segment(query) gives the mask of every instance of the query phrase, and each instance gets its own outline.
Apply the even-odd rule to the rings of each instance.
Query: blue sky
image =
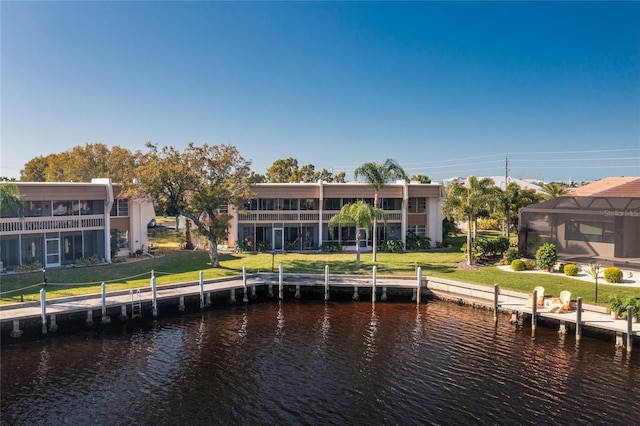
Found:
[[[640,176],[640,2],[492,2],[488,3],[252,2],[1,2],[1,127],[0,176],[16,177],[29,159],[93,142],[142,150],[146,141],[183,148],[188,142],[235,145],[257,173],[264,173],[275,159],[295,157],[299,163],[348,173],[364,162],[395,158],[409,174],[425,174],[435,179],[472,175],[483,176],[504,175],[504,158],[507,154],[512,177],[584,181],[610,176]]]

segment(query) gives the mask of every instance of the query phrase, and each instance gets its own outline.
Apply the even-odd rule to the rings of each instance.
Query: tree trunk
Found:
[[[219,267],[219,258],[217,248],[217,241],[215,237],[210,235],[208,237],[210,247],[209,248],[209,255],[212,267]]]
[[[185,218],[185,249],[192,250],[193,250],[194,247],[192,242],[191,231],[191,220],[187,218]]]
[[[375,264],[377,257],[377,217],[374,216],[373,225],[373,235],[372,239],[373,251],[372,260]],[[374,208],[378,208],[378,193],[379,192],[375,191],[374,196]]]
[[[510,210],[508,207],[505,213],[506,213],[506,236],[509,237],[510,233]]]
[[[472,221],[470,217],[468,221],[467,238],[467,265],[471,266],[473,262],[472,251],[472,246],[471,227]]]
[[[356,268],[359,269],[360,267],[360,229],[359,225],[356,225]]]

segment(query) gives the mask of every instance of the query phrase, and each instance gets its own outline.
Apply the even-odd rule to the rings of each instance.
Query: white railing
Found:
[[[319,211],[252,211],[250,212],[242,212],[238,214],[238,220],[242,222],[313,222],[317,222],[319,218]]]
[[[385,211],[386,219],[387,222],[402,222],[402,211]],[[339,211],[335,211],[323,211],[323,222],[327,222],[334,216],[339,213]]]
[[[103,215],[91,215],[89,216],[75,216],[43,217],[10,218],[0,219],[0,234],[19,233],[23,234],[34,233],[39,233],[54,230],[88,230],[103,229],[105,224]]]
[[[238,218],[239,222],[249,222],[253,223],[266,222],[312,222],[317,223],[319,219],[320,215],[319,211],[273,211],[256,211],[238,212]],[[401,222],[402,218],[402,211],[386,211],[386,218],[387,222]],[[327,222],[334,216],[339,213],[339,210],[332,210],[328,211],[323,211],[322,218],[322,222]]]

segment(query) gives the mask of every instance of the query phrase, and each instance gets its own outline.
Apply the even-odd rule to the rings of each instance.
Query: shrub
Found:
[[[29,264],[23,264],[16,266],[15,271],[18,272],[24,272],[33,271],[37,270],[42,269],[42,265],[39,260],[35,260],[33,263]]]
[[[520,259],[516,259],[511,262],[511,266],[512,270],[517,271],[522,271],[526,269],[526,267],[525,262]]]
[[[250,243],[246,240],[236,240],[235,243],[235,249],[236,253],[241,253],[251,251],[251,247]]]
[[[503,258],[507,264],[511,264],[513,261],[520,258],[519,252],[518,252],[517,248],[512,247],[505,251]]]
[[[557,249],[555,245],[549,243],[545,243],[541,246],[540,246],[536,252],[536,260],[539,267],[541,269],[551,272],[558,259]]]
[[[502,254],[509,249],[509,239],[505,236],[500,235],[492,238],[486,238],[480,237],[474,240],[472,244],[472,254],[475,259],[483,257],[488,257]],[[466,253],[466,242],[460,250]]]
[[[404,251],[402,242],[398,240],[387,240],[383,242],[382,242],[380,246],[381,251],[389,253],[401,253]]]
[[[570,276],[576,276],[579,270],[578,266],[574,264],[565,264],[563,270],[565,275]]]
[[[340,244],[336,242],[324,242],[321,246],[321,251],[326,252],[341,252],[342,248]]]
[[[615,267],[609,267],[604,270],[603,275],[606,281],[610,283],[620,283],[622,282],[623,274],[621,270],[619,268]]]
[[[431,241],[429,237],[422,235],[416,235],[413,231],[408,231],[406,241],[407,249],[412,250],[428,250],[431,246]]]
[[[500,224],[498,220],[496,219],[488,218],[486,219],[480,219],[477,221],[478,227],[479,229],[486,230],[499,230],[500,228]]]
[[[528,270],[535,270],[536,268],[536,262],[532,260],[527,260],[523,263],[525,263],[525,268]]]

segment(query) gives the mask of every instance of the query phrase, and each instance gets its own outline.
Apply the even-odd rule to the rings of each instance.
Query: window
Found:
[[[303,210],[317,210],[318,208],[318,200],[316,199],[301,199],[300,202],[300,209]]]
[[[25,203],[25,216],[30,217],[41,217],[42,215],[42,202],[40,201],[29,201]]]
[[[245,205],[245,209],[250,211],[254,211],[258,210],[258,200],[256,199],[253,199],[249,200]]]
[[[262,210],[274,210],[274,204],[275,204],[273,199],[260,199],[259,202],[259,209]]]
[[[53,209],[53,213],[52,211],[53,216],[62,216],[77,215],[78,213],[79,203],[76,201],[55,201],[52,203]]]
[[[423,198],[409,198],[408,201],[408,212],[411,213],[426,213],[426,198],[421,197]]]
[[[413,225],[415,226],[410,226],[407,228],[407,232],[419,236],[426,236],[426,226],[424,225]]]
[[[341,202],[340,198],[328,198],[324,200],[324,209],[327,210],[340,210],[341,208]]]
[[[611,243],[615,243],[615,223],[583,222],[568,222],[566,232],[566,240]]]
[[[280,202],[281,209],[286,210],[298,210],[298,199],[281,199]]]
[[[128,208],[129,206],[129,200],[126,198],[122,199],[118,199],[114,201],[110,215],[112,216],[125,217],[129,216]]]
[[[79,203],[79,211],[80,215],[87,215],[102,214],[104,205],[102,200],[81,200]]]
[[[387,210],[401,210],[402,201],[401,199],[393,198],[384,198],[381,203],[382,209]]]

